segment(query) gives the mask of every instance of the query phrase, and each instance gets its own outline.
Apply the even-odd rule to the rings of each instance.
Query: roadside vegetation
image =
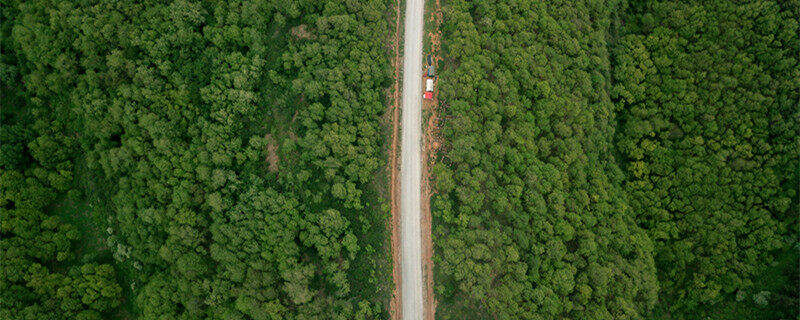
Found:
[[[798,146],[800,83],[798,83],[798,1],[630,1],[525,1],[507,2],[450,0],[445,2],[443,33],[444,64],[440,74],[440,98],[444,112],[444,146],[432,174],[438,194],[432,198],[438,318],[571,319],[786,319],[798,317]]]
[[[386,108],[383,93],[392,81],[385,41],[390,31],[386,16],[388,2],[284,1],[60,2],[41,0],[4,3],[2,9],[2,87],[1,238],[0,318],[58,319],[135,318],[311,319],[316,318],[357,319],[386,318],[391,285],[386,204],[372,182],[383,165],[380,117]]]

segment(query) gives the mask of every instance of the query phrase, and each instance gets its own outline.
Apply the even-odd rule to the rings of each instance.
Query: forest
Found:
[[[432,170],[436,193],[433,200],[437,318],[455,319],[795,319],[799,314],[798,185],[800,130],[799,1],[513,1],[448,0],[443,9],[444,65],[440,67],[440,112],[444,113],[443,133],[445,144]]]
[[[385,40],[390,32],[386,1],[99,1],[9,1],[2,3],[2,98],[0,171],[0,265],[0,319],[321,319],[386,319],[391,285],[390,253],[386,247],[386,201],[377,188],[378,171],[384,164],[380,117],[385,110],[384,91],[392,81]]]
[[[741,319],[793,319],[800,313],[800,259],[798,241],[798,178],[800,167],[800,46],[800,1],[716,1],[703,4],[677,1],[631,3],[631,20],[616,46],[613,96],[620,116],[616,142],[628,175],[624,185],[640,225],[646,229],[655,246],[655,259],[662,303],[656,313],[684,315],[688,318],[699,317]]]
[[[7,0],[0,3],[0,319],[388,319],[393,291],[386,114],[394,73],[390,62],[395,0],[126,1]],[[442,139],[431,170],[436,317],[446,319],[799,319],[800,307],[800,0],[474,0],[442,0],[442,56],[437,91]]]

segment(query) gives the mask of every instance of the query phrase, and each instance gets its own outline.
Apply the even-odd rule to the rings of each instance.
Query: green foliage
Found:
[[[446,56],[440,89],[447,121],[443,129],[447,143],[440,163],[432,168],[440,196],[433,198],[437,253],[437,289],[440,299],[438,315],[448,318],[641,318],[690,319],[797,318],[798,154],[800,83],[797,1],[753,1],[636,1],[632,6],[616,1],[533,2],[449,1],[444,8],[444,45]],[[618,148],[624,171],[617,169],[613,155]]]
[[[370,319],[387,317],[386,207],[374,185],[381,184],[383,94],[391,79],[385,42],[390,32],[386,1],[281,0],[145,2],[12,0],[0,6],[0,319],[82,319],[121,318],[117,311],[146,319]],[[451,1],[445,1],[443,33],[446,57],[439,83],[446,143],[433,172],[437,193],[433,201],[438,316],[443,318],[554,319],[692,319],[797,318],[800,132],[800,31],[797,0],[699,1],[597,1]],[[280,159],[277,172],[267,164],[275,155]],[[65,198],[81,205],[61,210]],[[74,214],[91,203],[98,207]]]
[[[145,318],[228,318],[283,319],[386,317],[384,290],[364,285],[374,277],[360,277],[363,270],[377,270],[374,249],[384,246],[380,237],[366,239],[367,229],[382,235],[386,216],[372,214],[379,202],[370,186],[378,168],[382,166],[379,118],[385,108],[382,96],[390,75],[384,42],[390,28],[385,16],[387,1],[346,2],[332,1],[241,1],[209,2],[192,1],[121,3],[104,1],[68,2],[33,0],[3,5],[3,93],[12,92],[37,104],[55,106],[48,109],[5,114],[21,124],[0,127],[0,138],[11,143],[1,149],[3,199],[14,197],[14,209],[4,213],[3,223],[42,216],[41,210],[60,196],[53,192],[74,190],[72,171],[76,157],[95,180],[79,192],[99,194],[110,210],[94,220],[103,221],[107,245],[123,274],[132,313]],[[73,290],[62,293],[70,298],[69,311],[84,305],[96,313],[66,314],[70,317],[98,318],[116,306],[108,297],[119,297],[120,290],[108,280],[107,264],[74,270]],[[266,160],[272,139],[263,138],[268,134],[279,139],[281,171],[269,173]],[[69,255],[64,239],[36,255]],[[311,37],[297,39],[287,30],[304,23]],[[31,238],[3,240],[3,244],[20,251]],[[6,80],[25,84],[12,91]],[[38,163],[35,168],[23,169],[29,159]],[[366,265],[352,266],[355,261],[372,261]]]
[[[61,133],[62,128],[54,124],[46,130],[34,124],[32,130],[20,129],[31,126],[32,117],[22,116],[11,117],[3,114],[3,147],[20,153],[15,155],[16,159],[32,159],[27,163],[5,159],[0,165],[0,285],[0,319],[99,319],[101,314],[117,307],[121,299],[121,288],[117,283],[115,270],[111,265],[94,263],[78,264],[73,261],[75,257],[72,246],[81,236],[77,228],[62,221],[60,217],[49,214],[48,205],[56,198],[57,192],[72,188],[72,158],[69,146],[75,142]],[[21,116],[28,112],[46,114],[49,107],[23,104],[9,106]],[[65,274],[63,268],[54,268],[54,265],[62,265],[68,263],[73,265]]]
[[[731,305],[742,294],[756,294],[760,288],[752,282],[772,264],[776,251],[797,251],[797,228],[798,138],[800,131],[798,103],[800,90],[798,61],[800,44],[797,11],[800,7],[798,1],[714,1],[706,3],[690,1],[646,1],[632,8],[630,34],[619,40],[614,77],[618,82],[612,91],[620,111],[619,147],[626,159],[628,179],[625,185],[638,220],[655,242],[655,258],[661,286],[661,299],[674,318],[729,317],[728,313],[716,312],[720,305]],[[768,293],[759,295],[757,303],[797,311],[797,285],[790,282],[784,285],[794,288],[793,299],[770,299]],[[782,268],[798,270],[796,259],[781,262]]]
[[[554,319],[639,319],[655,305],[657,288],[650,240],[634,221],[635,216],[620,186],[623,177],[612,156],[613,106],[608,93],[610,66],[607,44],[614,12],[621,8],[617,1],[518,1],[510,3],[486,1],[448,1],[444,11],[444,50],[450,62],[441,71],[440,98],[446,100],[444,111],[450,120],[444,126],[446,144],[441,165],[433,167],[440,195],[433,200],[439,309],[436,316],[445,318]]]

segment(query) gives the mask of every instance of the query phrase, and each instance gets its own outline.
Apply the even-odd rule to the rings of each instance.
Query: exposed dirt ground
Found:
[[[390,303],[390,315],[391,319],[398,320],[402,319],[402,309],[400,304],[401,296],[401,288],[399,252],[399,209],[398,200],[399,196],[398,179],[398,148],[400,90],[399,86],[400,80],[400,42],[401,28],[400,19],[401,5],[400,0],[396,0],[395,7],[395,32],[392,45],[394,52],[394,56],[392,62],[395,72],[395,81],[392,90],[392,135],[390,155],[391,176],[390,181],[391,205],[391,246],[393,262],[392,273],[394,288],[392,297]]]
[[[273,138],[271,134],[268,134],[264,137],[267,141],[267,155],[266,160],[268,163],[268,170],[271,172],[277,172],[279,169],[279,158],[277,154],[277,148],[278,148],[276,140]]]
[[[307,29],[307,25],[305,24],[301,24],[301,25],[294,27],[290,29],[290,33],[294,36],[299,39],[308,39],[313,37],[313,36]]]
[[[424,137],[425,139],[423,155],[422,203],[422,227],[423,269],[425,280],[425,319],[431,320],[435,319],[436,303],[433,287],[433,251],[431,220],[430,199],[432,191],[430,181],[430,169],[434,164],[437,151],[441,145],[438,111],[439,102],[438,97],[438,90],[434,90],[433,100],[424,102],[422,107],[428,112],[429,117],[425,127]],[[440,45],[441,33],[439,26],[442,22],[441,0],[436,0],[433,12],[425,23],[435,26],[428,35],[432,43],[431,48],[432,62],[438,72],[438,63],[441,59]],[[438,76],[435,81],[438,89]]]

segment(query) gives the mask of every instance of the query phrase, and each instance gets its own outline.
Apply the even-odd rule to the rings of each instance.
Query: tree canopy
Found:
[[[444,66],[440,68],[444,147],[432,172],[438,194],[433,198],[438,306],[437,315],[447,318],[554,319],[596,319],[647,318],[782,319],[798,317],[798,181],[800,130],[798,1],[651,1],[447,1],[443,9]]]
[[[446,6],[443,26],[445,58],[455,60],[441,71],[441,96],[448,121],[443,127],[447,146],[433,174],[440,192],[434,199],[437,286],[441,301],[437,316],[448,318],[475,317],[509,319],[639,319],[655,304],[657,288],[651,241],[634,220],[635,215],[621,188],[623,173],[618,167],[613,153],[614,105],[608,93],[611,69],[607,40],[619,3],[615,1],[536,2],[449,1]]]
[[[388,44],[392,42],[391,1],[275,0],[235,1],[100,1],[8,0],[0,8],[0,319],[386,319],[392,289],[386,194],[387,88],[392,82]],[[797,319],[800,278],[800,7],[799,0],[613,0],[539,1],[449,0],[443,2],[443,63],[438,84],[443,143],[432,168],[436,315],[444,319]]]
[[[23,307],[30,318],[109,316],[120,303],[120,287],[125,288],[128,312],[145,319],[246,319],[361,319],[386,316],[389,286],[382,238],[387,221],[373,183],[382,164],[379,118],[385,108],[383,92],[390,82],[388,53],[383,44],[389,33],[386,1],[341,2],[337,1],[161,1],[127,2],[93,1],[69,2],[38,0],[3,3],[3,94],[17,99],[3,111],[2,185],[4,206],[2,243],[3,255],[30,262],[2,261],[21,269],[3,281],[3,306]],[[82,237],[75,229],[46,214],[48,204],[73,189],[102,199],[110,210],[96,220],[113,259],[104,265],[88,264],[57,274],[45,262],[68,259],[70,242]],[[74,162],[79,164],[82,183],[71,184]],[[280,167],[272,171],[266,159],[280,156]],[[289,30],[302,25],[309,35],[297,36]],[[42,234],[27,229],[27,225],[42,225]],[[37,160],[36,168],[24,168],[28,158]],[[125,274],[118,283],[114,268]],[[39,240],[43,248],[25,246]]]
[[[661,286],[661,298],[676,315],[715,317],[717,306],[755,296],[765,289],[752,282],[786,251],[796,251],[798,214],[797,197],[800,125],[800,87],[798,10],[800,5],[797,1],[718,1],[712,2],[650,1],[632,6],[628,34],[621,38],[617,47],[614,76],[617,82],[612,90],[620,115],[618,145],[625,158],[628,178],[625,185],[638,220],[655,243],[655,258]],[[775,292],[771,302],[783,304],[779,309],[798,311],[797,302],[786,305],[792,299]],[[796,288],[790,281],[783,286],[796,298]],[[780,267],[797,272],[797,262],[785,264]],[[781,317],[793,317],[790,312]]]

